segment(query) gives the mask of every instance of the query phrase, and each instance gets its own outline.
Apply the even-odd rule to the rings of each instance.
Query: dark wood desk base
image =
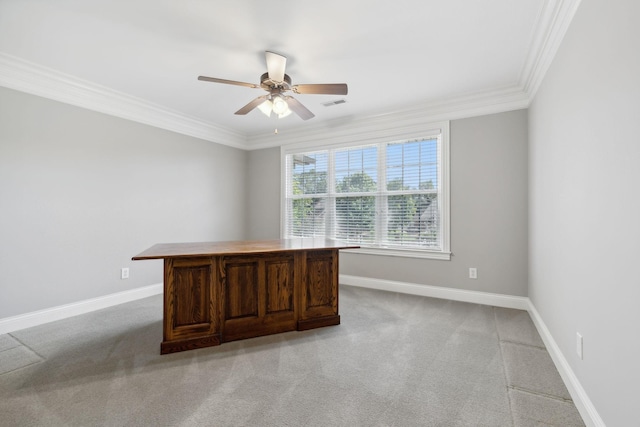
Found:
[[[170,245],[156,245],[133,259],[151,259],[164,258],[164,308],[162,354],[218,345],[224,342],[296,330],[300,331],[340,324],[338,309],[338,250],[345,247],[333,243],[292,245],[290,241],[270,241],[266,242],[236,242],[237,247],[227,243],[208,243],[201,249],[176,250]]]
[[[166,354],[178,352],[219,345],[221,344],[219,335],[206,336],[208,337],[199,338],[185,339],[177,341],[163,341],[161,344],[161,354]]]

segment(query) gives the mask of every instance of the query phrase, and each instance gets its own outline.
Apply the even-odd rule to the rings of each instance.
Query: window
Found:
[[[449,259],[448,200],[448,133],[437,129],[422,137],[405,140],[362,145],[348,145],[299,149],[283,149],[284,165],[283,236],[287,238],[298,237],[326,237],[361,246],[361,252]]]

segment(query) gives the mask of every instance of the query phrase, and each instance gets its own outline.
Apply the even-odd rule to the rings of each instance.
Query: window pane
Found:
[[[360,197],[342,197],[336,198],[336,238],[342,240],[355,243],[373,243],[375,240],[375,225],[376,221],[375,214],[375,196],[362,196]]]
[[[438,159],[438,140],[434,138],[426,140],[387,144],[386,150],[387,160],[386,171],[387,191],[395,191],[437,189],[438,167],[437,163]]]
[[[377,147],[373,146],[337,150],[335,154],[335,167],[336,193],[361,192],[373,192],[377,190]]]
[[[439,231],[439,212],[436,194],[409,194],[407,195],[390,195],[387,199],[387,244],[392,245],[415,246],[433,248],[440,248]]]
[[[292,191],[294,195],[311,194],[322,194],[327,192],[328,153],[323,153],[301,154],[292,156],[293,160],[292,185]]]
[[[290,216],[288,220],[289,224],[290,236],[303,237],[325,236],[325,222],[326,198],[305,198],[292,200]]]
[[[438,204],[447,198],[443,196],[439,181],[442,165],[438,163],[448,151],[440,136],[401,142],[372,144],[339,148],[321,148],[314,151],[286,155],[285,211],[284,232],[285,237],[326,237],[368,247],[423,249],[438,251],[448,250],[448,242],[443,240],[447,235],[441,229],[447,218],[448,206],[442,206],[445,217],[440,217],[441,208]]]

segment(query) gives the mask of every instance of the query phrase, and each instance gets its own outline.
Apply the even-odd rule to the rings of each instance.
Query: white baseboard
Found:
[[[587,395],[536,309],[528,297],[521,297],[424,285],[347,275],[340,275],[340,284],[437,298],[508,308],[519,309],[528,311],[547,349],[587,427],[606,427],[603,421]]]
[[[570,394],[587,427],[606,427],[604,422],[598,413],[570,366],[537,310],[529,299],[529,304],[528,311],[544,343]]]
[[[127,291],[120,292],[104,296],[59,306],[11,317],[0,319],[0,334],[4,334],[23,329],[74,316],[86,313],[162,293],[164,284],[160,283]]]
[[[354,276],[341,274],[338,281],[342,284],[416,295],[444,299],[508,308],[527,310],[529,306],[529,299],[525,297],[511,296],[507,295],[465,290],[426,285]]]

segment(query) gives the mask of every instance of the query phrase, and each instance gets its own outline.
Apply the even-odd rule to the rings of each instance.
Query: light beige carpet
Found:
[[[580,426],[584,425],[526,312],[343,286],[340,293],[341,325],[302,332],[295,332],[228,343],[220,346],[161,356],[159,350],[161,338],[162,300],[157,296],[1,336],[0,341],[0,426],[412,426]]]

